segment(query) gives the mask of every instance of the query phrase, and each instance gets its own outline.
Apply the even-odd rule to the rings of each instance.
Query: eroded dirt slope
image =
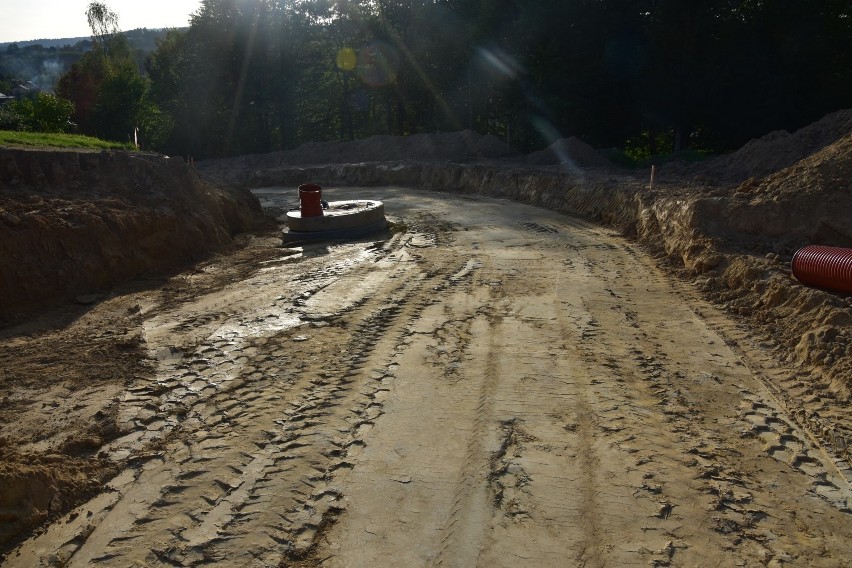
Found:
[[[195,172],[181,160],[156,155],[115,152],[37,151],[0,148],[0,261],[4,267],[0,276],[0,319],[77,295],[101,291],[130,278],[181,268],[231,244],[234,234],[258,227],[264,221],[258,203],[248,192],[222,188],[202,183]]]

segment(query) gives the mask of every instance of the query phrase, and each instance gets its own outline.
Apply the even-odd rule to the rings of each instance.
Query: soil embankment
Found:
[[[234,234],[255,228],[263,219],[258,202],[246,191],[226,190],[206,184],[181,160],[156,155],[114,152],[35,151],[0,148],[0,261],[4,267],[0,281],[0,314],[6,315],[45,304],[102,290],[124,280],[146,274],[156,274],[183,266],[230,244]]]

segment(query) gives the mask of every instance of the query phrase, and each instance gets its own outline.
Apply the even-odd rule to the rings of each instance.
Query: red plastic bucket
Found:
[[[795,254],[791,264],[793,275],[802,283],[811,286],[847,293],[852,293],[852,249],[814,245],[810,245],[799,249]]]
[[[323,215],[322,204],[321,205],[322,190],[321,186],[317,184],[301,184],[299,188],[300,209],[302,217],[315,217]]]

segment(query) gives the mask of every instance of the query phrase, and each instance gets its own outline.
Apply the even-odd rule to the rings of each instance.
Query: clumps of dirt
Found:
[[[592,147],[576,137],[558,139],[547,148],[527,155],[523,161],[527,165],[539,166],[558,165],[572,169],[578,168],[597,169],[611,169],[615,167],[613,163],[608,160]]]
[[[104,289],[114,284],[142,274],[154,274],[177,268],[231,244],[233,234],[258,227],[264,220],[258,201],[248,192],[215,187],[202,182],[194,170],[180,160],[154,155],[114,152],[33,151],[2,148],[0,152],[0,176],[5,182],[0,198],[0,263],[16,270],[4,270],[0,279],[0,312],[6,316],[49,302]]]
[[[150,376],[154,371],[145,343],[138,306],[126,297],[119,295],[92,306],[69,305],[60,310],[42,313],[19,324],[0,331],[0,497],[0,556],[12,549],[22,536],[69,511],[103,489],[106,482],[118,471],[119,465],[101,455],[102,447],[125,433],[118,426],[119,398],[134,380]]]
[[[100,458],[75,457],[61,454],[34,455],[17,453],[4,439],[0,438],[0,526],[0,552],[11,549],[23,535],[27,535],[35,528],[56,519],[102,490],[105,483],[119,471],[118,465]]]
[[[660,169],[663,175],[686,175],[706,177],[728,183],[738,183],[751,178],[760,178],[794,165],[795,163],[816,153],[852,131],[852,108],[832,113],[792,134],[786,131],[774,131],[760,138],[752,140],[736,151],[698,164],[673,163],[665,165]]]
[[[770,254],[767,258],[745,255],[734,255],[727,258],[722,266],[697,277],[697,283],[707,296],[733,313],[749,319],[776,345],[781,360],[803,371],[815,389],[821,388],[839,401],[852,401],[852,298],[805,286],[792,279],[787,263]]]

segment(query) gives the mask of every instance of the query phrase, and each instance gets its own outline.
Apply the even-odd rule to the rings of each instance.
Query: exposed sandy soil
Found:
[[[136,174],[133,191],[103,191],[57,195],[78,174],[21,174],[4,188],[0,228],[22,234],[32,226],[26,269],[3,272],[9,298],[30,298],[6,317],[0,345],[0,542],[4,566],[86,565],[371,566],[379,565],[528,566],[843,566],[852,556],[852,420],[847,413],[852,382],[851,298],[801,286],[788,273],[794,249],[810,242],[852,247],[849,176],[852,157],[851,113],[845,111],[794,135],[775,135],[715,161],[729,168],[715,177],[711,165],[664,167],[653,191],[642,174],[614,170],[578,140],[562,141],[552,156],[508,156],[499,141],[468,134],[411,140],[371,139],[356,146],[322,145],[296,153],[203,164],[205,176],[237,185],[381,185],[331,191],[330,198],[382,198],[395,226],[390,233],[352,243],[282,248],[274,228],[261,229],[250,197],[189,182],[196,196],[152,199],[154,206],[125,197],[159,185]],[[116,227],[135,217],[142,230],[128,233],[136,244],[153,217],[141,217],[144,207],[201,223],[186,234],[208,234],[157,266],[149,259],[183,245],[164,229],[138,264],[125,252],[109,255],[127,264],[106,266],[85,242],[122,241],[122,229],[90,233],[57,253],[51,242],[67,242],[74,215],[89,215],[78,225]],[[73,289],[40,283],[69,251],[94,274],[126,271],[110,282],[81,278]],[[279,217],[294,201],[292,190],[256,190],[266,213]],[[75,296],[78,302],[26,314],[22,307]],[[427,147],[449,149],[470,163],[438,164],[452,155],[424,156]],[[395,163],[370,162],[393,146]],[[800,157],[778,162],[786,141]],[[605,224],[564,216],[571,211]],[[20,285],[33,270],[33,289]],[[254,235],[229,236],[254,226]]]
[[[0,259],[3,267],[0,283],[0,401],[0,550],[5,550],[18,539],[103,490],[103,484],[123,467],[100,452],[102,446],[117,436],[115,397],[136,380],[153,372],[140,330],[138,308],[130,304],[111,309],[111,295],[120,294],[123,286],[130,290],[162,285],[164,278],[213,253],[235,247],[232,234],[263,226],[265,221],[256,200],[246,191],[227,191],[204,184],[182,161],[144,154],[0,149]],[[108,309],[90,311],[96,302]]]

